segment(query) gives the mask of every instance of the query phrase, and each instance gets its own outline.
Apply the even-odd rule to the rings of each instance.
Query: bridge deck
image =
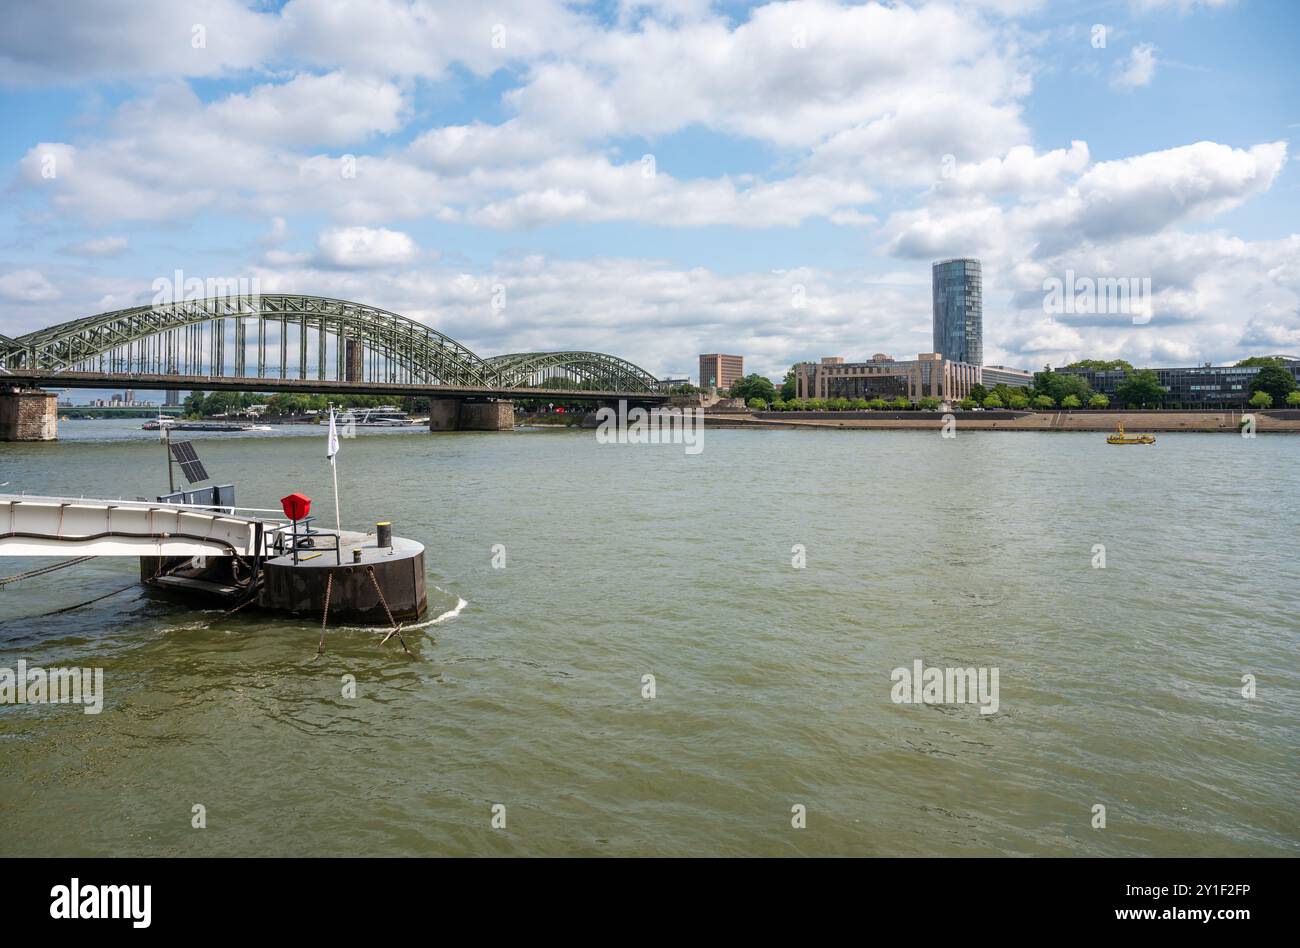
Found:
[[[574,401],[605,401],[623,399],[648,403],[667,402],[669,395],[657,392],[633,392],[609,390],[474,387],[457,385],[402,382],[348,381],[267,377],[203,376],[14,369],[0,376],[1,382],[38,387],[91,388],[120,388],[166,390],[298,392],[305,394],[356,394],[389,396],[396,399],[405,396],[424,396],[438,398],[490,398],[501,399],[532,398]]]

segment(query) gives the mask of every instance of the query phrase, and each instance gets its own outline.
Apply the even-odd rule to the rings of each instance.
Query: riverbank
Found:
[[[1232,411],[1080,411],[1054,410],[1045,412],[990,411],[982,412],[962,411],[951,413],[959,430],[975,430],[1112,432],[1120,422],[1130,432],[1212,432],[1239,433],[1243,414],[1254,414],[1257,432],[1300,433],[1300,411],[1285,410],[1248,413]],[[782,412],[708,413],[704,416],[707,427],[734,428],[836,428],[904,430],[928,430],[942,428],[946,414],[917,411],[882,412]]]

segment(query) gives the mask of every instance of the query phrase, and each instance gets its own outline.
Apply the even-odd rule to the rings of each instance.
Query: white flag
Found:
[[[327,458],[332,458],[339,452],[339,443],[335,421],[335,411],[331,408],[330,413],[327,452]]]

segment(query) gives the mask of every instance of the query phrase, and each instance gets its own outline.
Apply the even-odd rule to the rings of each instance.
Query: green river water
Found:
[[[413,658],[367,629],[330,629],[323,659],[313,662],[320,622],[243,613],[227,618],[131,590],[59,616],[46,613],[132,584],[137,561],[104,559],[13,585],[0,594],[0,665],[102,667],[106,687],[102,714],[67,705],[0,705],[0,855],[1298,855],[1297,785],[1300,736],[1300,438],[1161,434],[1155,447],[1107,447],[1101,434],[969,432],[708,430],[698,456],[671,445],[599,445],[591,431],[522,429],[512,433],[362,432],[338,456],[344,525],[361,528],[391,518],[396,534],[425,542],[431,623],[407,635]],[[58,444],[0,444],[0,491],[151,499],[167,486],[161,447],[136,421],[64,422]],[[240,503],[271,508],[289,491],[306,492],[332,521],[329,471],[320,430],[297,428],[244,436],[194,436],[215,479],[237,483]],[[982,715],[977,704],[895,704],[891,670],[924,665],[998,669],[998,713]],[[31,567],[36,561],[1,558],[0,577]],[[1255,676],[1256,697],[1243,697],[1243,675]],[[794,806],[806,808],[806,828],[791,825]],[[1095,805],[1105,806],[1106,828],[1093,828]],[[1106,568],[1094,568],[1095,544],[1105,545]],[[196,804],[205,808],[206,828],[191,826]],[[355,676],[356,698],[343,696],[345,676]]]

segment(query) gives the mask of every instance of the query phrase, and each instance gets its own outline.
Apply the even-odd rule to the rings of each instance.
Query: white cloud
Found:
[[[23,269],[0,275],[0,297],[19,302],[42,302],[57,299],[60,295],[58,290],[38,271],[30,269]]]
[[[1154,77],[1157,65],[1156,47],[1150,43],[1139,43],[1130,49],[1129,55],[1112,82],[1113,86],[1120,89],[1134,89],[1149,85]]]
[[[70,245],[64,248],[64,252],[74,256],[93,257],[110,257],[120,255],[128,249],[128,238],[124,236],[108,236],[100,238],[93,238]]]
[[[373,133],[391,133],[402,127],[406,107],[402,94],[394,84],[366,77],[348,76],[340,71],[323,75],[298,75],[286,83],[256,86],[247,93],[234,94],[204,109],[201,121],[206,125],[216,123],[229,137],[246,140],[267,140],[281,144],[340,145],[363,141]]]
[[[1144,13],[1156,10],[1173,8],[1184,14],[1190,12],[1198,6],[1216,9],[1226,8],[1236,2],[1236,0],[1130,0],[1130,5],[1137,13]]]
[[[275,20],[233,0],[134,0],[128,3],[81,3],[74,0],[46,0],[38,4],[0,3],[0,81],[69,84],[88,79],[110,79],[187,76],[208,77],[253,68],[272,58],[276,32]]]
[[[318,248],[322,261],[329,265],[344,268],[363,268],[393,266],[412,262],[417,257],[417,249],[413,240],[407,234],[382,228],[349,227],[326,230],[319,235]]]

